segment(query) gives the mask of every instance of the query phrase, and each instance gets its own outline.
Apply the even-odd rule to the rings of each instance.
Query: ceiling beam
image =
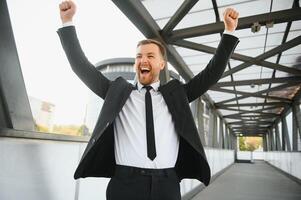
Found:
[[[241,96],[236,98],[229,99],[219,102],[216,103],[216,105],[223,104],[236,100],[239,100],[244,99],[249,97],[253,97],[266,98],[273,99],[290,103],[291,101],[290,99],[279,97],[270,96],[266,95],[262,95],[262,93],[264,93],[274,91],[278,91],[283,89],[289,87],[296,85],[296,83],[285,83],[287,84],[280,85],[273,88],[263,90],[253,93],[246,92],[236,91],[237,93],[243,95]],[[234,93],[234,91],[227,89],[211,87],[210,90],[229,93]]]
[[[269,106],[270,105],[275,106],[282,107],[286,105],[288,105],[288,103],[282,102],[269,102],[267,103],[241,103],[238,105],[242,107],[257,106],[267,106],[265,105]],[[237,104],[225,104],[221,105],[216,105],[217,108],[235,107],[237,107]]]
[[[300,44],[301,44],[301,36],[299,36],[282,44],[254,58],[249,62],[244,63],[237,66],[232,69],[225,72],[222,77],[225,77],[248,67],[254,64],[256,64],[262,66],[261,62],[266,59],[278,54],[279,53],[287,50]],[[274,63],[274,65],[273,66],[269,65],[264,65],[264,67],[265,67],[276,70],[282,71],[295,75],[300,75],[301,71],[301,70],[295,68],[289,67],[284,67],[280,65]]]
[[[276,69],[280,71],[282,71],[293,74],[294,75],[301,76],[301,70],[295,68],[289,67],[279,64],[273,63],[268,61],[260,60],[256,60],[255,58],[247,56],[237,53],[233,53],[230,58],[248,63],[257,64],[255,65],[261,66],[272,69]],[[216,48],[193,42],[184,40],[180,40],[172,42],[172,44],[182,47],[198,51],[207,53],[214,54],[216,50]],[[278,49],[278,51],[282,52],[282,49]],[[226,74],[226,76],[230,75],[231,74]]]
[[[238,122],[230,122],[227,124],[232,125],[258,125],[256,124],[264,125],[268,125],[272,122],[264,121],[258,122],[254,122],[250,123],[252,122],[246,123],[242,122],[244,121],[240,121]]]
[[[286,26],[286,27],[282,40],[281,44],[284,44],[286,41],[289,34],[291,28],[292,22],[288,22]],[[294,0],[292,7],[293,8],[297,8],[301,7],[299,5],[299,0]],[[282,56],[282,52],[280,52],[277,56],[276,64],[279,64],[280,60]],[[276,78],[276,71],[274,68],[271,78],[272,80]],[[271,82],[268,87],[269,88],[271,88],[271,84],[272,86]],[[266,99],[263,101],[265,102],[268,100]],[[267,30],[268,32],[268,29]]]
[[[222,116],[225,118],[236,117],[255,117],[262,116],[266,116],[275,117],[280,115],[273,113],[261,113],[258,115],[242,115],[246,113],[237,113],[235,114],[226,115]]]
[[[259,112],[267,110],[276,109],[280,107],[277,106],[269,106],[271,107],[267,107],[255,110],[240,110],[233,108],[221,108],[219,109],[232,111],[243,112],[250,113],[255,112]]]
[[[256,22],[260,23],[262,25],[266,25],[266,23],[268,23],[272,22],[275,24],[299,20],[301,19],[301,9],[299,8],[293,8],[295,9],[290,9],[278,11],[262,14],[251,16],[239,18],[238,26],[237,26],[236,30],[239,30],[249,28]],[[186,28],[172,31],[168,38],[172,41],[173,41],[185,38],[197,37],[199,36],[206,35],[223,32],[224,30],[224,26],[223,22],[218,22],[214,23]]]
[[[298,76],[292,76],[288,77],[284,77],[271,79],[272,78],[260,79],[242,80],[237,81],[219,82],[214,85],[214,87],[227,87],[234,86],[257,85],[273,83],[290,83],[292,82],[297,83],[301,83],[301,78]]]

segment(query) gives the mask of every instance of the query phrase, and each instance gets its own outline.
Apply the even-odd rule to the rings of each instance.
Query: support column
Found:
[[[227,125],[225,125],[225,149],[230,149],[229,144],[229,134]]]
[[[214,115],[212,111],[210,109],[209,114],[209,124],[208,139],[208,146],[213,147],[214,147],[213,143],[214,131]]]
[[[219,147],[223,149],[225,148],[225,140],[224,133],[223,124],[223,120],[220,118],[219,117],[220,122],[219,131]]]
[[[299,131],[299,136],[301,139],[301,117],[300,106],[299,108],[300,104],[293,104],[293,107],[295,114],[297,127]]]
[[[204,111],[204,105],[201,99],[202,98],[199,98],[197,104],[197,112],[198,128],[199,134],[201,141],[203,145],[203,146],[207,146],[205,138],[204,120],[204,115],[203,117]]]
[[[25,130],[34,131],[34,122],[24,81],[14,37],[13,30],[11,25],[9,13],[6,1],[0,1],[0,39],[1,43],[0,48],[0,104],[0,127],[9,128],[20,130]]]
[[[268,151],[269,150],[268,147],[267,142],[268,136],[269,135],[265,134],[263,136],[263,151]]]
[[[269,141],[270,151],[276,150],[274,142],[274,139],[273,128],[269,129],[268,128],[269,137]]]
[[[217,117],[215,113],[213,115],[213,146],[214,148],[218,148],[219,147],[217,135]]]
[[[267,143],[268,151],[273,151],[273,147],[272,142],[273,138],[271,130],[269,128],[267,135],[268,140]]]
[[[233,136],[230,129],[228,130],[229,132],[229,149],[233,150]]]
[[[285,117],[284,117],[281,119],[282,123],[282,130],[283,146],[283,150],[291,151],[291,147],[288,131],[287,122]],[[285,143],[285,147],[284,145]]]
[[[238,149],[237,144],[237,136],[234,136],[232,133],[233,141],[232,146],[234,150],[234,159],[236,162],[237,158],[237,147]]]
[[[275,126],[275,133],[276,145],[276,149],[277,151],[281,151],[282,147],[281,149],[280,137],[279,128],[277,123]]]
[[[298,130],[297,121],[296,112],[294,108],[292,110],[292,122],[293,120],[292,129],[292,150],[294,151],[298,151]]]

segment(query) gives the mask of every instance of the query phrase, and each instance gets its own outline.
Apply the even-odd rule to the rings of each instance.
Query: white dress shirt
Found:
[[[154,127],[156,150],[157,156],[153,161],[148,158],[147,153],[146,126],[145,96],[146,90],[138,81],[137,90],[132,91],[124,106],[115,120],[114,127],[115,151],[116,164],[144,168],[169,168],[174,167],[177,159],[179,146],[179,139],[176,133],[172,117],[162,96],[158,89],[160,82],[156,82],[150,85],[154,88],[150,90],[152,100]]]

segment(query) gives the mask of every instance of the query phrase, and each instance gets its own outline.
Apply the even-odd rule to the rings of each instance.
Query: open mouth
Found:
[[[150,69],[146,68],[141,68],[140,70],[142,74],[148,74],[150,71]]]

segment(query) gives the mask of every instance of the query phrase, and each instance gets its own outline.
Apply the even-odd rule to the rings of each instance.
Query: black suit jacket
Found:
[[[74,175],[74,178],[93,177],[111,177],[114,175],[115,165],[113,124],[116,117],[124,105],[134,87],[124,79],[120,77],[113,81],[109,80],[90,63],[85,56],[79,44],[74,26],[60,28],[58,32],[63,47],[73,70],[88,87],[100,97],[104,99],[104,103],[98,119],[95,128]],[[185,84],[177,80],[173,80],[164,85],[160,86],[159,89],[168,107],[173,119],[176,131],[180,138],[179,151],[175,168],[180,179],[187,178],[191,178],[198,179],[206,185],[209,184],[211,175],[209,166],[198,133],[189,105],[189,103],[198,98],[209,89],[209,87],[216,83],[223,73],[231,55],[238,42],[236,37],[229,35],[223,35],[215,54],[205,69]]]

